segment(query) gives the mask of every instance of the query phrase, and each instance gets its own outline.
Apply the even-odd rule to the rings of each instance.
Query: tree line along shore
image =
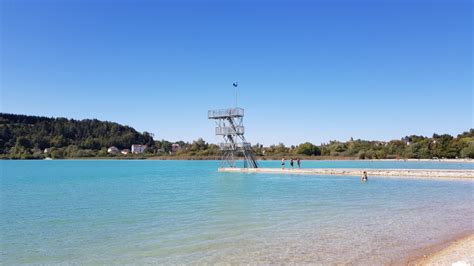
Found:
[[[51,158],[55,159],[74,158],[159,159],[218,159],[220,152],[218,145],[207,143],[201,138],[191,142],[180,141],[172,142],[165,140],[155,140],[153,134],[146,132],[141,133],[131,127],[112,122],[93,119],[80,120],[0,113],[0,159],[40,159]],[[446,159],[474,158],[474,129],[470,129],[453,137],[447,134],[434,134],[430,137],[412,135],[389,141],[374,141],[355,139],[347,141],[332,141],[318,145],[308,142],[297,145],[286,146],[282,143],[265,147],[258,143],[253,146],[253,150],[260,160],[297,157],[305,159]],[[146,145],[143,153],[138,154],[128,153],[110,153],[110,147],[115,147],[119,150],[127,150],[134,144]]]

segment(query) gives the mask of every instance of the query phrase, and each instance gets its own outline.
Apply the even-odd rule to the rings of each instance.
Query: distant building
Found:
[[[378,141],[374,144],[376,144],[376,146],[386,146],[387,144],[387,143],[382,141]]]
[[[120,152],[120,151],[117,147],[113,146],[112,146],[108,148],[107,152],[110,154],[116,154]]]
[[[408,146],[411,145],[411,138],[407,137],[405,137],[401,139],[403,140],[401,141],[406,142],[404,143]]]
[[[49,153],[51,150],[51,148],[45,148],[43,152],[45,153]]]
[[[130,153],[130,150],[128,149],[124,149],[120,152],[124,155],[126,155]]]
[[[137,144],[133,144],[131,147],[131,152],[135,154],[144,153],[145,149],[146,149],[146,145]]]
[[[180,150],[181,150],[181,146],[177,143],[175,143],[171,145],[171,150],[172,152],[176,152]]]

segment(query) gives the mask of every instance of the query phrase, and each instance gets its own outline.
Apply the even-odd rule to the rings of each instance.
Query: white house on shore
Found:
[[[131,147],[131,152],[135,154],[144,153],[145,149],[146,149],[146,145],[137,144],[133,144]]]
[[[113,146],[112,146],[108,148],[107,152],[111,154],[116,154],[120,152],[120,151],[117,147]]]
[[[177,143],[173,143],[171,146],[171,150],[172,152],[176,152],[180,150],[181,150],[181,146]]]

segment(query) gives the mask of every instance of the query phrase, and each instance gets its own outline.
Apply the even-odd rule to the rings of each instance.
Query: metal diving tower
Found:
[[[234,168],[236,165],[236,161],[238,157],[244,157],[244,168],[258,168],[258,165],[250,143],[245,140],[244,133],[243,119],[244,115],[244,109],[236,107],[227,109],[213,110],[208,111],[208,119],[215,120],[217,126],[215,129],[215,135],[223,137],[224,142],[218,144],[222,152],[221,167],[225,167],[226,166]]]

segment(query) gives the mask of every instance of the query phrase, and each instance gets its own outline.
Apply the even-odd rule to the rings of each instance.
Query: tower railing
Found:
[[[244,126],[240,126],[232,127],[225,126],[227,127],[216,127],[215,130],[215,134],[218,135],[243,135],[245,131],[245,130]]]
[[[247,142],[242,142],[240,143],[219,143],[219,146],[221,150],[227,150],[244,149],[251,149],[251,143]]]
[[[244,109],[240,108],[230,108],[226,109],[210,110],[208,112],[208,119],[220,119],[230,117],[243,117],[244,115]]]

